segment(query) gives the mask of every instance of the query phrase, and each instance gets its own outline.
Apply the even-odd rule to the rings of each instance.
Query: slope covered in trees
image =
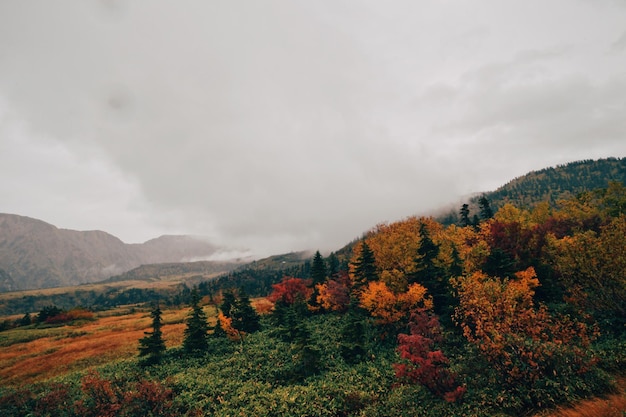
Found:
[[[475,215],[480,217],[480,199],[486,197],[489,201],[493,210],[497,209],[508,203],[521,207],[530,208],[541,202],[547,202],[554,208],[559,200],[573,198],[582,192],[607,187],[610,182],[626,183],[626,158],[606,158],[606,159],[578,161],[534,171],[512,180],[495,190],[471,197],[467,201],[470,219]],[[462,216],[458,207],[449,212],[437,217],[446,224],[456,223],[460,225]]]
[[[378,225],[355,244],[347,266],[333,269],[334,259],[314,256],[316,267],[298,271],[268,285],[265,315],[260,320],[250,309],[246,291],[216,293],[202,299],[195,294],[191,311],[201,318],[202,347],[189,351],[184,345],[167,349],[159,363],[146,370],[138,360],[118,363],[94,371],[28,387],[6,387],[0,390],[0,411],[9,416],[42,413],[52,415],[105,415],[108,411],[129,415],[203,415],[370,416],[510,416],[524,415],[590,396],[610,392],[615,383],[612,377],[626,371],[626,251],[626,187],[612,182],[608,188],[585,192],[552,208],[547,202],[530,208],[506,204],[478,224],[446,226],[431,218],[410,217],[402,221]],[[217,322],[206,340],[202,304],[212,304],[221,307]]]

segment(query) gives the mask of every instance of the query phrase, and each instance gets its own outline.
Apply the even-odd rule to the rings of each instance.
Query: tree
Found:
[[[435,345],[443,340],[440,326],[437,316],[431,315],[424,310],[419,310],[411,314],[409,325],[410,334],[398,334],[398,350],[401,356],[407,362],[394,364],[397,379],[411,383],[417,383],[425,387],[435,395],[443,398],[449,402],[456,402],[467,390],[457,384],[455,375],[448,368],[449,361],[442,351],[434,349]]]
[[[241,332],[250,333],[254,332],[260,329],[260,316],[252,306],[251,303],[250,298],[242,287],[239,292],[235,305],[234,311],[232,315],[233,327]]]
[[[397,294],[390,290],[384,282],[378,281],[374,281],[369,283],[366,289],[361,293],[360,306],[366,310],[383,325],[392,325],[402,321],[407,322],[411,313],[417,309],[423,308],[428,309],[432,308],[432,299],[426,295],[427,291],[425,287],[416,283],[409,285],[407,292]]]
[[[183,350],[188,353],[195,354],[203,352],[208,349],[208,344],[207,333],[208,329],[207,318],[205,313],[200,305],[200,298],[196,289],[194,288],[191,293],[191,307],[192,309],[186,321],[187,325],[186,329],[184,331]]]
[[[220,305],[220,309],[226,317],[232,317],[236,304],[236,297],[232,291],[228,291],[223,294],[222,304]]]
[[[494,215],[493,211],[490,206],[490,202],[484,194],[478,199],[480,214],[482,220],[486,220],[491,219]]]
[[[162,326],[161,319],[162,312],[161,311],[158,303],[155,303],[151,312],[152,322],[152,332],[144,332],[145,336],[140,340],[139,353],[140,358],[143,358],[141,362],[144,365],[150,365],[159,363],[166,348],[162,335],[161,326]]]
[[[316,251],[312,262],[311,269],[311,281],[312,291],[311,295],[309,299],[309,304],[314,308],[320,307],[317,301],[318,294],[319,296],[317,285],[323,284],[326,280],[326,266],[324,261],[319,251]]]
[[[432,241],[425,222],[422,222],[420,226],[420,246],[417,251],[417,256],[415,259],[415,272],[411,274],[411,283],[417,282],[424,286],[433,297],[435,312],[440,315],[447,312],[447,308],[450,303],[450,289],[447,280],[444,281],[445,269],[435,264],[441,248]]]
[[[316,251],[315,255],[314,255],[311,267],[311,272],[310,276],[312,280],[312,286],[315,286],[317,284],[323,284],[326,280],[327,272],[325,262],[321,255],[319,251]]]
[[[327,259],[328,269],[328,276],[332,278],[333,277],[337,274],[339,273],[340,263],[340,262],[337,256],[333,251],[328,257]]]
[[[365,241],[362,241],[360,245],[360,252],[356,260],[353,264],[353,273],[354,277],[353,282],[353,287],[357,290],[359,290],[366,286],[370,282],[376,281],[378,277],[375,257],[373,252]]]
[[[470,226],[472,225],[472,221],[471,221],[469,216],[470,212],[468,204],[463,204],[461,208],[459,213],[460,215],[460,220],[461,226],[465,227]]]

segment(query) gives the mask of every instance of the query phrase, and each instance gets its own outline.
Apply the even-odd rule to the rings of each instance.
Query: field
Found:
[[[94,321],[82,321],[74,324],[55,327],[38,327],[34,325],[13,329],[0,333],[0,385],[5,386],[20,386],[115,361],[137,357],[138,340],[144,336],[144,331],[148,331],[151,321],[148,311],[135,312],[122,308],[96,314]],[[183,336],[184,322],[188,309],[163,310],[163,332],[168,348],[181,345]],[[210,322],[215,320],[215,309],[206,307],[206,311],[210,318]]]

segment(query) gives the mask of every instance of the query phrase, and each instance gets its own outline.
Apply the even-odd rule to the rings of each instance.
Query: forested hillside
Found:
[[[616,378],[626,371],[626,186],[616,182],[603,189],[588,191],[551,207],[548,202],[529,208],[507,204],[475,224],[447,226],[431,218],[417,217],[378,225],[356,243],[345,269],[336,259],[315,254],[301,270],[294,265],[293,274],[269,286],[265,298],[252,304],[245,288],[220,291],[207,284],[192,292],[181,344],[165,347],[172,329],[162,333],[159,306],[152,307],[152,329],[136,344],[141,357],[29,386],[10,384],[0,390],[0,411],[5,415],[127,415],[384,416],[520,416],[616,390]],[[3,342],[24,351],[17,340],[27,339],[25,332]],[[29,325],[22,332],[38,329],[41,324]],[[75,339],[90,337],[76,331]]]
[[[485,197],[489,200],[492,209],[498,209],[507,203],[526,208],[530,208],[541,202],[547,202],[554,208],[559,200],[572,198],[582,192],[607,187],[611,181],[626,184],[626,158],[609,158],[597,160],[586,160],[573,162],[532,172],[512,180],[494,191],[485,192],[468,199],[467,204],[470,211],[470,216],[479,215],[480,207],[479,201],[481,197]],[[459,206],[436,218],[447,224],[459,223]]]

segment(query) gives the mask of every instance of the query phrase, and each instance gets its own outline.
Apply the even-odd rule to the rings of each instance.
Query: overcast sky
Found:
[[[0,211],[34,217],[64,228],[107,231],[127,242],[140,242],[164,234],[206,235],[216,244],[249,249],[257,256],[304,249],[336,250],[378,223],[423,214],[473,192],[492,190],[531,170],[582,159],[626,156],[626,0],[444,0],[436,1],[324,0],[227,0],[223,1],[115,0],[0,0]]]

